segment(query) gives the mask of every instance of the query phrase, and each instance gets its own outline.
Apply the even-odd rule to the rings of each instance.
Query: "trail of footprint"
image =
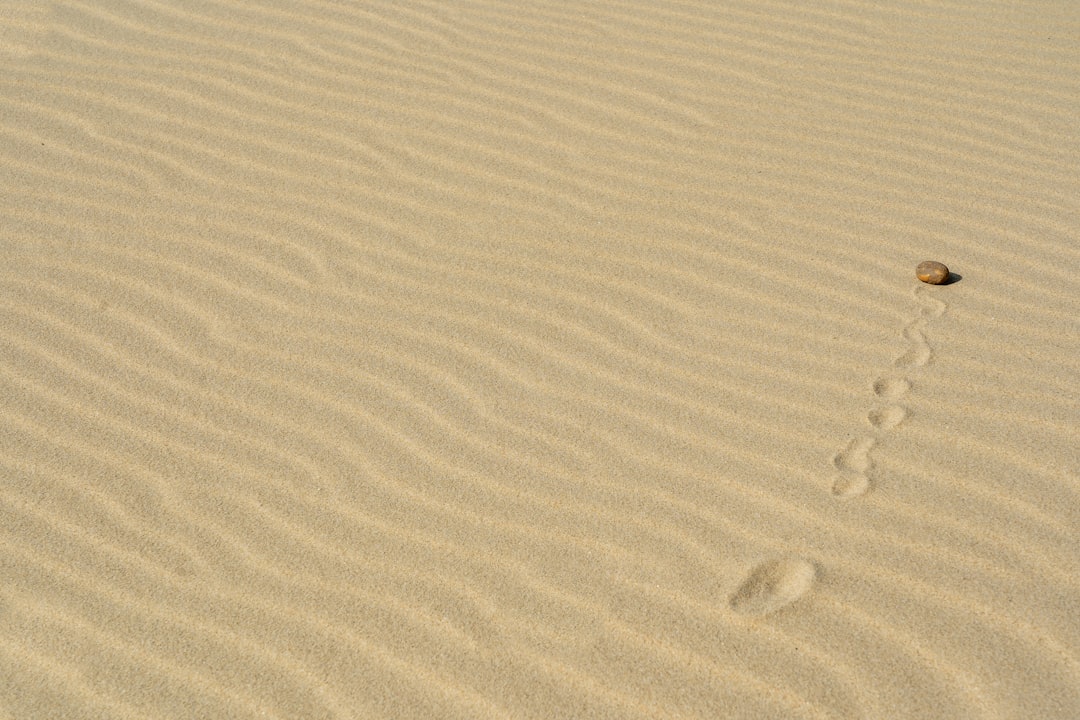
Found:
[[[846,448],[834,456],[833,463],[838,473],[833,482],[832,491],[837,498],[846,499],[863,495],[870,487],[869,472],[874,464],[869,454],[882,434],[898,427],[908,417],[908,410],[899,401],[911,390],[911,383],[907,378],[886,375],[876,380],[873,385],[874,394],[883,402],[868,413],[867,419],[877,435],[867,435],[852,441]],[[920,305],[919,315],[904,327],[902,334],[909,346],[893,363],[894,367],[901,370],[910,370],[928,365],[934,354],[923,332],[929,321],[942,315],[946,309],[945,303],[929,295],[924,286],[920,285],[913,290],[913,296]]]
[[[844,499],[860,496],[868,490],[870,485],[869,473],[873,466],[871,452],[878,442],[878,437],[902,424],[909,413],[900,401],[913,388],[909,378],[886,374],[873,382],[872,390],[881,403],[867,414],[867,419],[876,434],[868,434],[853,440],[832,459],[837,474],[831,490],[835,496]],[[811,561],[801,558],[780,558],[762,562],[751,570],[729,599],[728,605],[734,612],[751,617],[766,616],[798,600],[810,590],[817,577],[817,568]],[[928,321],[943,314],[946,308],[944,303],[928,295],[922,287],[916,287],[912,294],[921,306],[919,315],[904,328],[902,333],[909,346],[893,363],[894,367],[903,370],[925,366],[931,361],[933,352],[923,333]]]

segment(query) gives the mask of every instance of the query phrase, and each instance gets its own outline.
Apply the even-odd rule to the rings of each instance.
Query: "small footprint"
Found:
[[[925,327],[929,319],[940,317],[945,311],[946,307],[945,303],[928,295],[926,289],[922,286],[914,288],[913,295],[921,306],[920,315],[905,327],[903,335],[910,343],[910,348],[893,363],[897,367],[921,367],[926,365],[932,357],[932,351],[922,331]]]
[[[753,569],[731,597],[728,605],[736,612],[744,615],[761,617],[772,613],[802,597],[813,586],[817,573],[814,564],[802,558],[790,558],[765,561]]]
[[[872,466],[869,454],[876,443],[875,439],[867,436],[852,441],[847,448],[834,457],[833,464],[840,473],[833,483],[832,491],[835,496],[842,498],[849,498],[864,494],[869,488],[869,479],[867,474]]]
[[[832,488],[833,495],[840,499],[848,499],[860,496],[864,494],[869,490],[870,484],[868,476],[864,474],[852,473],[844,473],[835,479]]]
[[[894,361],[894,365],[899,368],[920,367],[925,366],[932,357],[931,349],[922,331],[926,321],[922,318],[918,318],[906,327],[903,332],[903,336],[910,344],[910,348]]]
[[[897,405],[891,405],[886,407],[873,410],[867,416],[870,423],[876,428],[883,431],[891,430],[901,424],[907,418],[907,410],[901,406]]]
[[[901,378],[882,378],[875,381],[873,385],[873,390],[876,396],[890,400],[895,400],[901,397],[911,389],[911,384],[908,380]]]
[[[869,436],[852,441],[845,450],[837,454],[834,459],[834,465],[840,470],[846,472],[854,472],[865,473],[873,465],[869,458],[869,452],[877,442]]]
[[[919,285],[913,290],[913,295],[922,307],[921,313],[924,318],[934,318],[941,317],[944,313],[947,307],[944,302],[930,295],[928,290],[924,285]]]

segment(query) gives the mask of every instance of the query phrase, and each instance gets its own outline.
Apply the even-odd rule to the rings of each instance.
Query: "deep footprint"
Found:
[[[791,558],[767,561],[754,568],[731,597],[729,603],[730,608],[740,614],[751,616],[765,616],[801,598],[812,586],[817,574],[814,564],[801,558]]]

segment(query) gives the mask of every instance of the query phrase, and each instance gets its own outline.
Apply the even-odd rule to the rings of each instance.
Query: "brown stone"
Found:
[[[919,263],[916,269],[916,274],[919,280],[928,284],[939,285],[944,283],[948,280],[950,273],[949,269],[944,264],[934,261],[924,261]]]

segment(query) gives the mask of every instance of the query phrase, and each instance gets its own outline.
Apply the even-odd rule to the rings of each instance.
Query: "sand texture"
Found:
[[[158,719],[906,719],[1077,720],[1080,703],[1080,2],[873,0],[4,0],[0,23],[0,720]],[[949,264],[952,282],[931,287],[914,276],[923,259]]]

